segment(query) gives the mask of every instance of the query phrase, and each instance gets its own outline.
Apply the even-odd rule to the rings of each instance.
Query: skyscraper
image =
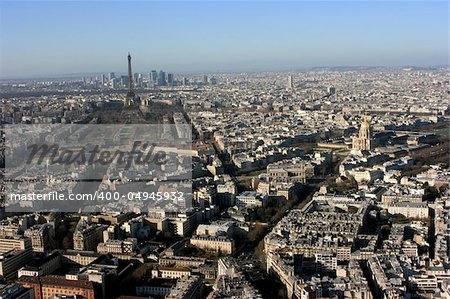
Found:
[[[329,86],[331,87],[328,87],[328,93],[331,95],[335,94],[336,90],[337,89],[333,86]]]
[[[155,83],[159,82],[158,81],[158,75],[156,70],[152,70],[151,73],[151,81]]]
[[[128,76],[121,76],[120,79],[120,83],[121,87],[125,87],[128,86]]]
[[[138,87],[142,87],[143,77],[141,73],[138,73],[137,76],[136,80],[136,84]]]
[[[158,85],[161,86],[165,86],[166,84],[165,71],[164,73],[161,69],[158,75]]]
[[[167,81],[168,85],[173,85],[174,81],[174,77],[172,73],[168,73],[167,76]]]
[[[293,76],[291,75],[288,76],[288,81],[287,88],[289,89],[293,89]]]
[[[116,89],[118,84],[116,83],[118,83],[118,79],[114,78],[113,77],[111,81],[110,82],[110,84],[112,89]]]

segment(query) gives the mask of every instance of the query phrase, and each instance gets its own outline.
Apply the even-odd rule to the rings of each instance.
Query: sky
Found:
[[[266,71],[295,70],[313,67],[334,66],[426,66],[449,65],[449,1],[443,1],[385,1],[330,2],[288,1],[181,1],[74,1],[31,1],[0,1],[0,78],[30,78],[34,76],[108,72],[126,73],[128,50],[132,54],[133,71],[146,73],[153,69],[179,73]]]

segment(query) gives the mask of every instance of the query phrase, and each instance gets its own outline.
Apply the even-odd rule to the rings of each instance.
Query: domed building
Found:
[[[365,115],[363,117],[363,121],[360,128],[359,132],[358,137],[355,137],[352,142],[352,149],[354,152],[359,151],[371,151],[373,148],[372,132],[370,122],[369,116]]]

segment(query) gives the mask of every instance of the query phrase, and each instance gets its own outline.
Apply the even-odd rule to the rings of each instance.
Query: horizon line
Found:
[[[259,73],[279,73],[302,72],[320,69],[359,69],[363,68],[370,69],[375,69],[379,68],[384,69],[403,69],[407,68],[428,69],[450,68],[450,64],[442,64],[438,65],[402,65],[398,66],[372,65],[361,65],[351,66],[347,65],[329,66],[315,66],[292,69],[281,69],[277,70],[273,69],[261,70],[222,71],[216,70],[192,71],[170,72],[164,71],[167,73],[171,73],[177,75],[195,75],[222,74],[239,74],[246,73],[250,74]],[[116,74],[127,74],[127,72],[119,72],[113,71],[99,72],[86,72],[51,74],[43,74],[28,76],[4,77],[0,76],[0,81],[17,80],[31,80],[54,79],[61,79],[75,77],[79,77],[96,75],[107,74],[112,72]],[[153,70],[142,72],[134,72],[142,74],[148,73]]]

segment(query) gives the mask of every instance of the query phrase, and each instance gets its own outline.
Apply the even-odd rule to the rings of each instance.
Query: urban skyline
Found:
[[[450,101],[448,2],[255,2],[137,2],[0,2],[0,277],[0,298],[43,299],[372,299],[450,299]]]
[[[59,299],[76,298],[190,299],[247,298],[257,299],[374,298],[450,298],[449,229],[450,219],[449,117],[450,113],[448,70],[444,69],[383,69],[356,71],[313,71],[296,74],[265,73],[207,76],[179,81],[161,71],[142,76],[133,72],[132,56],[128,54],[128,77],[109,73],[96,78],[61,81],[52,80],[2,84],[2,122],[5,147],[0,158],[6,180],[1,185],[4,206],[0,208],[0,295],[15,298]],[[114,153],[124,152],[129,157],[147,157],[146,148],[134,146],[148,140],[171,152],[166,163],[159,166],[149,163],[104,161]],[[56,146],[55,152],[36,157],[33,146],[43,148],[49,141]],[[85,157],[75,163],[72,153]]]
[[[446,2],[305,2],[192,2],[132,2],[128,3],[114,2],[63,2],[18,2],[0,2],[1,23],[0,36],[2,40],[0,65],[1,69],[0,78],[4,79],[41,77],[68,74],[98,73],[123,70],[120,57],[129,51],[133,52],[137,72],[146,72],[153,69],[168,69],[175,73],[285,71],[293,71],[315,67],[358,66],[383,66],[392,67],[415,66],[448,66],[448,6]]]

